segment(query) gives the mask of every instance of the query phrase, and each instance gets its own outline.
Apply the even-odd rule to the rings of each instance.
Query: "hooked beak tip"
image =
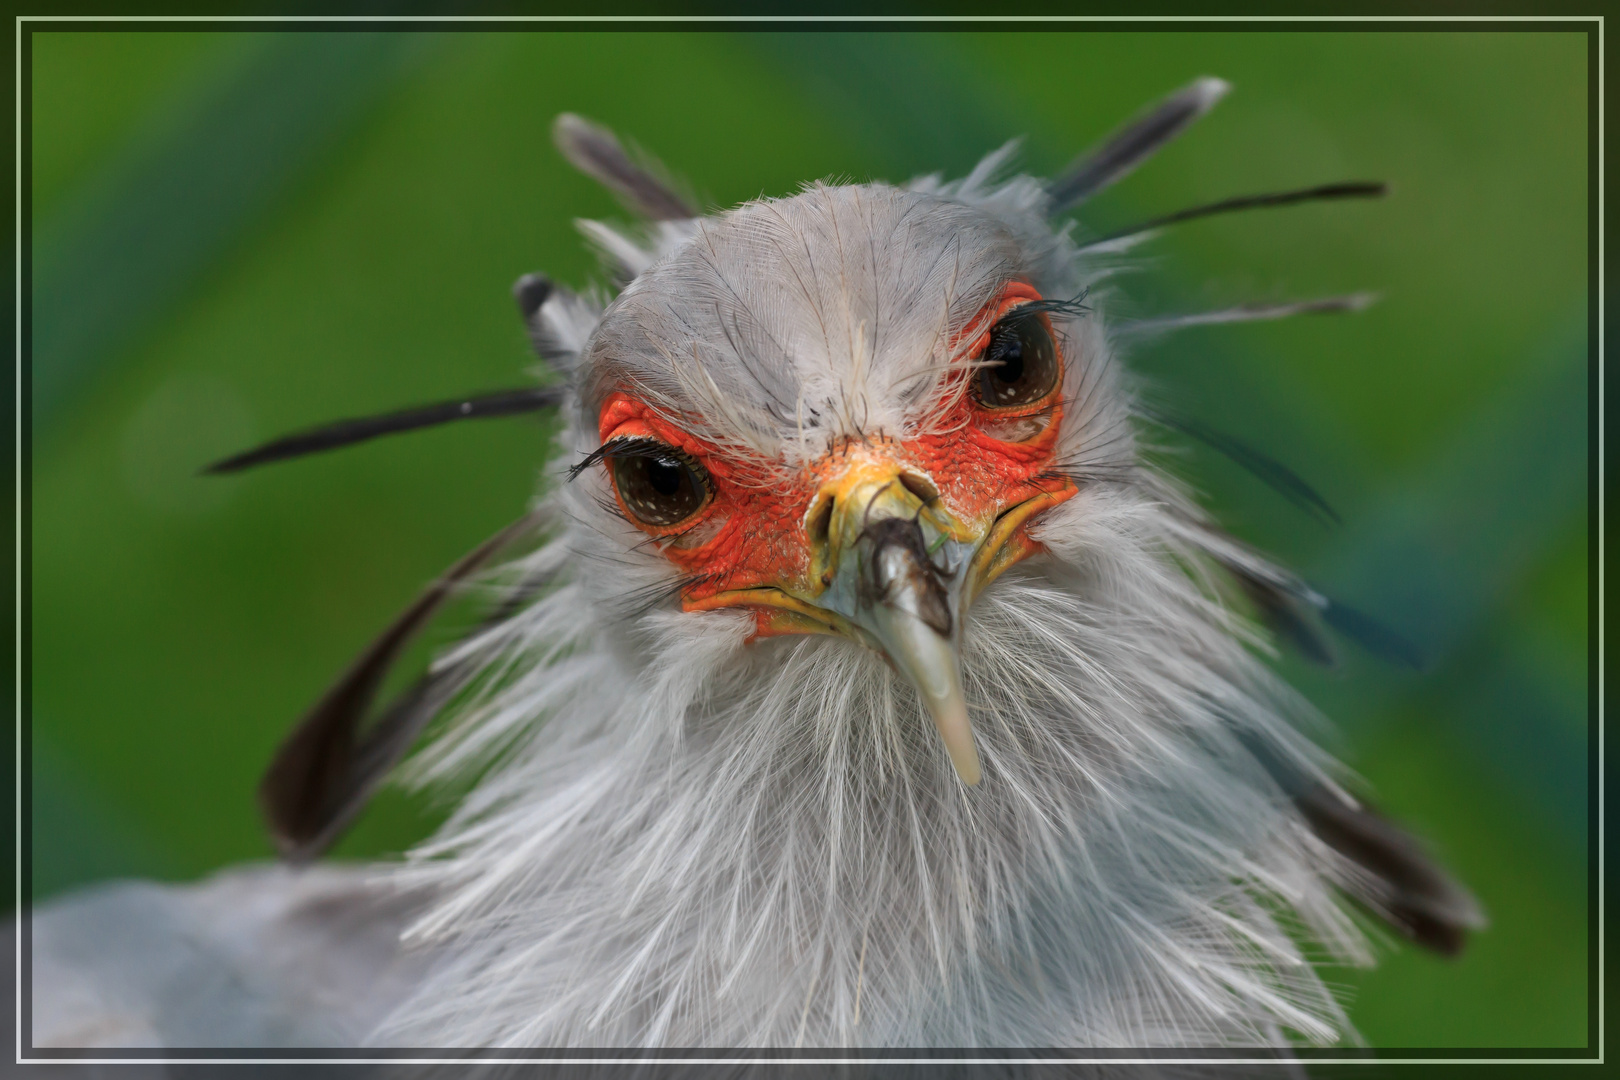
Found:
[[[966,786],[975,786],[981,778],[981,769],[961,682],[958,658],[952,641],[913,613],[880,607],[873,612],[872,626],[885,652],[916,689],[925,707],[932,718],[959,777]]]
[[[929,702],[934,721],[945,743],[955,769],[963,784],[969,787],[977,786],[981,778],[981,770],[971,727],[964,702],[959,694],[951,700],[938,704]]]

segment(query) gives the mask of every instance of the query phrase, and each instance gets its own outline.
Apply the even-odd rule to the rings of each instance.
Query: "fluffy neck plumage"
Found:
[[[580,638],[591,590],[569,583],[478,646],[512,667],[506,686],[467,716],[424,758],[424,775],[449,776],[496,758],[440,838],[425,846],[402,874],[434,886],[443,900],[412,932],[418,941],[449,940],[448,962],[382,1034],[418,1045],[922,1045],[971,1039],[982,1045],[1144,1045],[1279,1042],[1284,1029],[1323,1041],[1345,1030],[1344,1019],[1279,921],[1300,920],[1339,954],[1357,955],[1360,940],[1322,883],[1323,853],[1245,744],[1258,739],[1307,770],[1317,766],[1278,714],[1292,704],[1242,646],[1236,625],[1173,560],[1158,506],[1128,490],[1096,487],[1048,516],[1038,530],[1051,555],[1003,578],[974,604],[963,635],[965,681],[986,777],[976,790],[962,787],[913,692],[871,652],[840,638],[784,638],[746,644],[749,622],[735,614],[642,616],[631,657]],[[543,558],[566,560],[566,539]]]

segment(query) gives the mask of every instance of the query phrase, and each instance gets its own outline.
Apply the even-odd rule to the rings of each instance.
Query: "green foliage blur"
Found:
[[[1588,1038],[1588,174],[1588,44],[1581,33],[1115,33],[922,34],[45,32],[29,35],[33,321],[32,556],[33,893],[37,898],[118,874],[183,879],[270,853],[252,802],[257,776],[290,723],[425,581],[520,512],[533,490],[550,428],[532,418],[453,426],[232,478],[197,478],[208,460],[311,423],[524,383],[534,365],[508,288],[533,269],[577,286],[602,279],[571,219],[624,216],[608,195],[568,168],[549,145],[550,118],[567,109],[605,122],[661,158],[712,206],[792,192],[803,180],[959,173],[1015,135],[1029,170],[1048,175],[1141,106],[1205,73],[1232,81],[1230,98],[1161,156],[1083,210],[1096,231],[1228,195],[1349,179],[1390,180],[1389,200],[1264,211],[1184,226],[1153,243],[1112,302],[1136,315],[1376,289],[1383,299],[1364,314],[1190,330],[1131,354],[1151,396],[1282,461],[1310,480],[1345,521],[1323,526],[1205,447],[1171,441],[1170,459],[1236,530],[1420,647],[1427,663],[1412,673],[1341,641],[1341,663],[1325,673],[1287,656],[1278,663],[1343,730],[1337,746],[1393,815],[1415,827],[1478,893],[1493,922],[1459,961],[1440,961],[1390,939],[1376,971],[1334,973],[1373,1047],[1584,1047]],[[444,808],[389,790],[337,850],[348,858],[394,853],[429,831]]]

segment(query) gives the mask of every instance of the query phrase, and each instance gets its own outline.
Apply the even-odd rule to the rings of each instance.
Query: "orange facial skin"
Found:
[[[642,524],[620,503],[621,512],[651,536],[665,541],[662,554],[695,581],[681,594],[684,611],[748,605],[757,619],[755,638],[789,633],[830,632],[826,620],[797,613],[792,597],[815,598],[827,583],[813,579],[814,547],[807,518],[816,494],[844,472],[853,456],[881,458],[930,477],[949,513],[975,536],[987,538],[976,562],[976,588],[1040,549],[1026,534],[1028,520],[1077,493],[1074,484],[1054,471],[1054,454],[1063,414],[1061,349],[1058,345],[1059,376],[1053,390],[1042,400],[1018,408],[987,409],[969,392],[954,393],[955,403],[934,432],[904,442],[884,437],[842,444],[786,481],[738,457],[704,443],[622,391],[608,396],[598,418],[601,439],[652,438],[685,452],[708,469],[713,493],[701,510],[676,525],[660,528]],[[1007,309],[1042,298],[1031,285],[1010,283],[970,326],[984,328],[968,354],[977,360],[989,343],[990,329]],[[771,589],[771,604],[750,605],[736,593],[752,589]],[[996,519],[1012,508],[1020,508],[999,527]],[[978,369],[966,368],[958,378],[971,379]],[[682,537],[702,537],[695,544]]]

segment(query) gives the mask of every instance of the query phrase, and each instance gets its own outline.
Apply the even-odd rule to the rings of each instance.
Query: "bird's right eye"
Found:
[[[688,454],[666,444],[648,439],[635,439],[613,448],[608,456],[614,484],[624,508],[644,525],[659,528],[675,525],[695,514],[707,504],[712,492],[707,470]]]

